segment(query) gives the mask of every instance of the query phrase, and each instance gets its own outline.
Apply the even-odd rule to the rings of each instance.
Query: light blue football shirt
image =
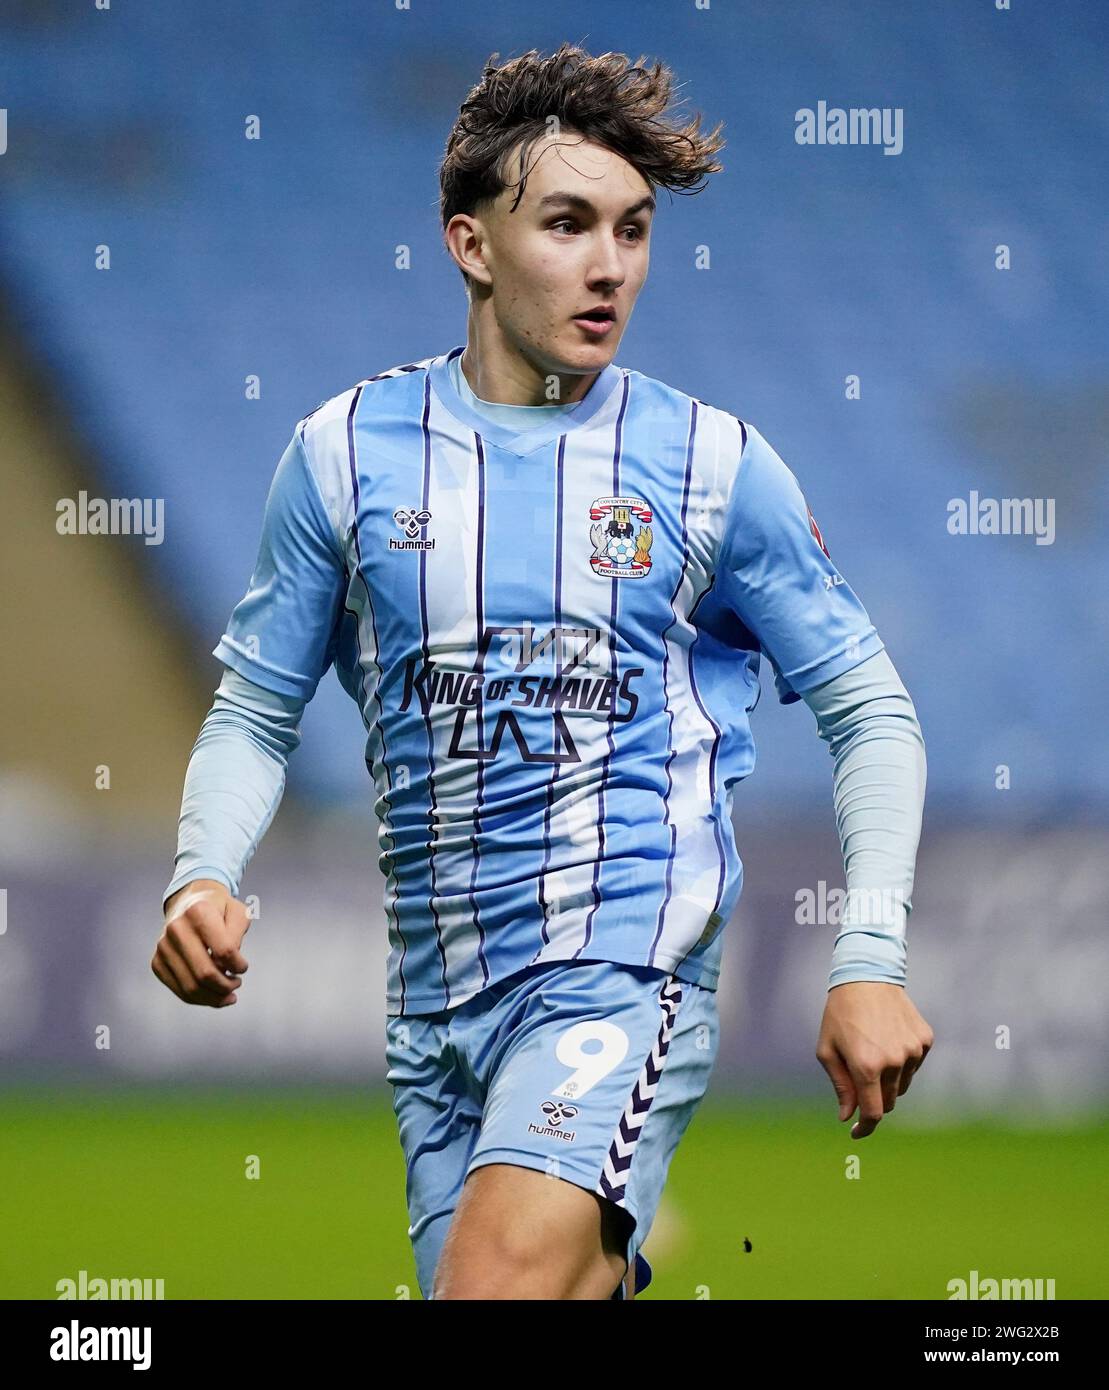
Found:
[[[374,783],[389,925],[387,1010],[425,1014],[458,1004],[487,985],[538,960],[599,959],[653,965],[712,988],[718,981],[722,927],[739,897],[743,877],[731,824],[732,789],[755,765],[748,717],[758,698],[760,652],[770,658],[780,699],[787,703],[884,649],[864,608],[828,558],[794,475],[752,425],[640,373],[609,364],[583,399],[527,429],[480,414],[452,377],[451,352],[391,369],[327,401],[298,425],[275,473],[255,573],[214,653],[230,668],[271,691],[309,700],[330,664],[362,713]]]

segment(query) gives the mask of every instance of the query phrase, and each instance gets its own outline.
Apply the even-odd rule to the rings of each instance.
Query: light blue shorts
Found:
[[[534,965],[496,983],[455,1008],[424,1016],[395,1016],[388,1018],[386,1059],[405,1162],[409,1226],[421,1292],[430,1299],[436,1264],[466,1177],[474,1168],[491,1163],[515,1164],[560,1177],[615,1203],[629,1216],[627,1260],[636,1260],[636,1289],[645,1287],[652,1271],[639,1250],[654,1218],[672,1156],[706,1090],[718,1049],[719,1031],[715,992],[653,968],[600,961],[558,961]],[[612,1297],[624,1297],[622,1283]]]

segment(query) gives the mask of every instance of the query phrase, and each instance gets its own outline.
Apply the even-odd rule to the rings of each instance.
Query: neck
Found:
[[[584,373],[564,372],[553,369],[547,371],[511,347],[498,327],[492,335],[484,333],[475,308],[471,306],[466,347],[461,357],[460,368],[474,395],[486,403],[522,406],[552,406],[574,404],[587,394],[598,376],[600,369]]]

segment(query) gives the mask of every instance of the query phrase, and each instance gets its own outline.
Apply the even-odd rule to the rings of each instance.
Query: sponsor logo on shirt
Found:
[[[426,719],[441,705],[454,709],[454,726],[446,757],[496,760],[503,744],[524,763],[577,764],[583,759],[571,733],[570,716],[603,716],[615,726],[634,719],[640,698],[633,685],[645,672],[641,666],[620,667],[604,629],[555,626],[541,630],[530,624],[484,626],[473,663],[430,660],[411,655],[406,661],[399,712],[406,712],[415,701]],[[537,735],[540,746],[530,747],[527,730],[535,725],[517,718],[516,710],[549,710],[553,728]]]

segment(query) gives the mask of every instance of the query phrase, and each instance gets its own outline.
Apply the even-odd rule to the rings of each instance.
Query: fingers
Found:
[[[839,1102],[839,1120],[844,1121],[854,1112],[857,1102],[855,1087],[846,1064],[834,1048],[821,1046],[815,1054],[830,1077]]]
[[[934,1034],[928,1029],[923,1039],[918,1042],[917,1050],[909,1053],[905,1060],[900,1081],[897,1092],[898,1097],[907,1091],[916,1072],[920,1069],[934,1042]]]
[[[195,923],[198,934],[205,947],[211,950],[212,957],[220,968],[238,973],[245,973],[249,966],[239,946],[250,925],[250,917],[244,904],[235,899],[228,898],[223,916],[210,912],[198,914]]]
[[[175,994],[180,994],[178,982],[169,969],[163,962],[157,950],[151,962],[152,971],[161,982]]]
[[[199,941],[195,941],[188,955],[168,934],[159,943],[154,959],[163,967],[163,972],[155,971],[184,1002],[217,1007],[224,1003],[241,982],[241,978],[228,978],[217,969]],[[202,954],[208,966],[193,963],[197,950]],[[182,935],[180,928],[174,934]]]
[[[876,1129],[883,1115],[895,1109],[896,1099],[907,1091],[914,1075],[921,1065],[928,1049],[922,1045],[920,1051],[910,1053],[902,1059],[888,1061],[884,1067],[873,1061],[869,1065],[857,1064],[851,1073],[860,1099],[860,1118],[851,1131],[853,1139],[866,1137]]]
[[[879,1068],[875,1065],[867,1067],[858,1063],[851,1068],[833,1048],[818,1050],[817,1055],[831,1079],[840,1103],[839,1120],[844,1121],[859,1107],[859,1119],[851,1132],[853,1138],[867,1137],[876,1128],[883,1115],[893,1110],[897,1096],[907,1088],[912,1076],[912,1066],[892,1064]]]
[[[218,1003],[241,984],[241,976],[227,977],[213,959],[193,924],[174,921],[166,929],[166,959],[176,977],[183,982],[190,1002]]]
[[[858,1118],[850,1133],[858,1140],[874,1132],[884,1115],[894,1110],[898,1098],[905,1094],[934,1044],[933,1031],[903,991],[883,983],[860,981],[830,990],[816,1055],[832,1079],[840,1101],[840,1120],[848,1118],[858,1103]]]
[[[908,1088],[915,1073],[923,1062],[923,1055],[907,1058],[902,1070],[897,1092],[898,1096],[904,1095]]]
[[[153,972],[171,991],[185,1002],[192,1004],[205,1004],[211,1007],[224,1007],[238,1002],[234,991],[242,980],[220,976],[227,986],[226,990],[214,988],[209,980],[196,978],[183,958],[173,947],[163,942],[159,946],[151,963]]]
[[[223,907],[204,895],[196,895],[167,922],[151,962],[152,971],[161,982],[185,1002],[217,1008],[229,1006],[237,1002],[236,991],[242,982],[241,974],[226,975],[224,966],[246,970],[247,964],[236,944],[250,924],[245,907],[229,897],[227,903],[239,909],[234,926],[226,922]]]
[[[882,1086],[882,1073],[869,1070],[856,1070],[852,1073],[859,1100],[859,1118],[851,1131],[851,1137],[856,1139],[866,1137],[874,1131],[881,1119],[885,1109],[885,1104]]]

